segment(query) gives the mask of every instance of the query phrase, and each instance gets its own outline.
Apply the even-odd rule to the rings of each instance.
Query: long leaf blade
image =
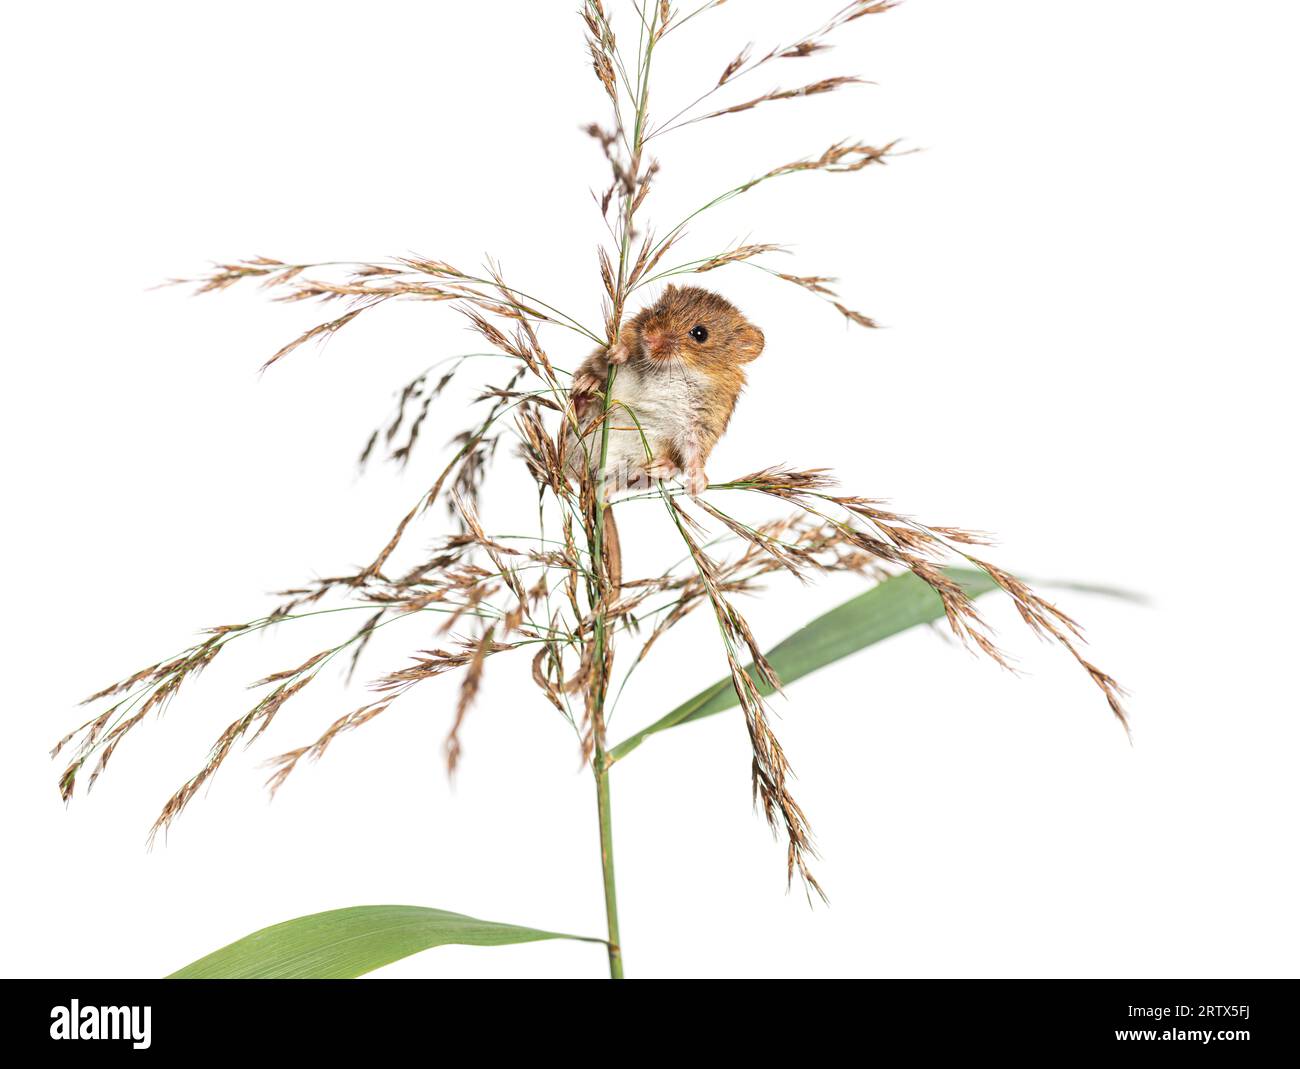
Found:
[[[906,629],[944,617],[942,601],[927,584],[908,572],[888,579],[817,618],[773,647],[766,655],[784,685]],[[609,752],[612,760],[620,759],[638,747],[649,736],[680,724],[720,713],[739,704],[730,678],[724,678],[702,691],[654,723],[620,743]],[[951,568],[945,572],[963,585],[968,595],[974,598],[997,588],[995,583],[982,570]],[[747,670],[764,695],[773,692],[754,672],[751,664]]]
[[[446,944],[496,946],[562,938],[601,943],[601,940],[476,919],[462,914],[418,906],[374,905],[343,908],[305,916],[264,928],[199,959],[170,975],[168,979],[276,979],[299,978],[332,979],[354,978],[425,949]]]

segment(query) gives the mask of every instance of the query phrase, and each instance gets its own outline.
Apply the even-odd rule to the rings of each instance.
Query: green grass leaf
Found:
[[[766,655],[784,685],[908,628],[940,619],[945,615],[941,600],[927,584],[908,572],[884,581],[817,618],[772,648]],[[609,750],[610,759],[617,761],[638,747],[650,735],[730,709],[739,703],[729,676],[706,688],[651,725]],[[998,588],[984,571],[962,568],[947,568],[945,573],[962,584],[968,595],[974,598]],[[1048,585],[1137,600],[1134,595],[1112,588],[1066,583],[1052,583]],[[764,696],[773,690],[756,676],[750,664],[747,669]]]
[[[299,978],[332,979],[354,978],[425,949],[446,944],[496,946],[562,938],[604,944],[601,940],[482,920],[452,912],[416,906],[376,905],[338,909],[301,917],[261,929],[190,964],[172,974],[167,979],[276,979]]]

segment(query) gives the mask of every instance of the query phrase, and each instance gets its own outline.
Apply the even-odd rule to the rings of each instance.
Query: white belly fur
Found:
[[[615,380],[606,469],[616,482],[646,465],[646,444],[656,459],[671,451],[681,455],[689,429],[696,424],[695,401],[705,388],[698,374],[679,366],[663,369],[647,368],[638,361],[619,367]],[[586,438],[593,469],[599,466],[600,435],[597,431]]]

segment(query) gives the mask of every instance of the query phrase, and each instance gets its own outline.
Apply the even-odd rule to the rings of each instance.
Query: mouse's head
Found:
[[[641,342],[643,358],[650,362],[668,365],[678,361],[707,368],[735,365],[751,361],[761,354],[764,346],[764,336],[761,330],[752,324],[729,302],[717,294],[699,287],[669,285],[656,303],[640,312],[631,322]]]

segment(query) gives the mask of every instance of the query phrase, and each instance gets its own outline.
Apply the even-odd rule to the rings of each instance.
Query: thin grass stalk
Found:
[[[605,416],[601,429],[600,460],[595,500],[592,545],[593,570],[599,587],[595,604],[592,708],[593,749],[592,767],[595,778],[601,855],[603,889],[607,919],[608,954],[611,979],[622,979],[624,975],[618,920],[609,778],[610,763],[606,756],[605,705],[608,689],[609,645],[606,607],[611,597],[609,573],[605,565],[603,538],[604,516],[607,505],[604,483],[604,470],[608,459],[609,406],[616,370],[612,365],[607,378],[605,397]]]
[[[611,661],[607,609],[618,593],[611,590],[609,573],[605,563],[603,536],[607,502],[605,472],[608,456],[611,405],[617,369],[611,362],[606,378],[600,434],[599,461],[594,494],[591,553],[597,585],[593,602],[593,675],[591,683],[592,765],[596,786],[604,897],[606,906],[610,976],[614,979],[623,979],[623,962],[618,923],[609,778],[610,763],[606,755],[605,712]],[[615,296],[609,324],[608,344],[613,345],[618,339],[628,288],[628,262],[637,200],[633,189],[640,173],[651,61],[658,30],[659,6],[651,5],[649,23],[643,26],[644,48],[639,55],[634,103],[635,107],[629,165],[632,186],[624,193]]]

